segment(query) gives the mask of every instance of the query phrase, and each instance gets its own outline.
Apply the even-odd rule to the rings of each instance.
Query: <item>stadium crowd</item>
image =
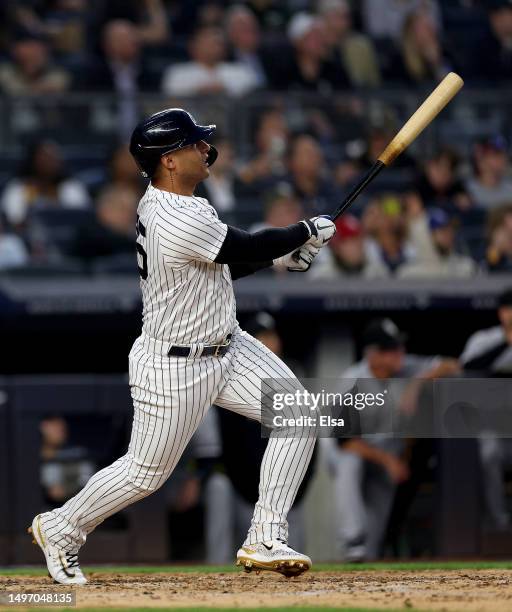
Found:
[[[216,143],[221,155],[197,195],[207,197],[226,221],[254,229],[290,224],[305,216],[331,211],[356,180],[374,162],[400,124],[392,106],[382,102],[374,108],[361,101],[384,86],[399,91],[417,91],[420,97],[451,69],[462,73],[468,88],[501,88],[512,78],[512,2],[508,0],[362,0],[250,0],[240,3],[219,0],[171,1],[6,0],[0,8],[0,101],[13,100],[16,114],[27,110],[16,101],[58,100],[77,92],[90,101],[106,93],[116,99],[116,130],[102,159],[74,167],[69,155],[69,136],[61,143],[64,126],[50,135],[35,127],[22,142],[15,166],[0,172],[0,269],[73,265],[81,272],[104,268],[117,272],[134,270],[133,245],[136,205],[145,187],[126,145],[134,124],[146,110],[141,101],[145,95],[159,95],[159,106],[200,102],[220,128]],[[338,234],[311,273],[318,279],[350,275],[370,278],[467,277],[481,273],[506,272],[512,268],[512,178],[508,134],[494,131],[475,135],[470,143],[438,142],[436,148],[403,154],[394,166],[338,224]],[[232,113],[263,92],[265,101],[250,107],[245,141],[233,136],[233,127],[215,113],[218,99],[229,100]],[[74,135],[73,146],[86,152],[79,129]]]

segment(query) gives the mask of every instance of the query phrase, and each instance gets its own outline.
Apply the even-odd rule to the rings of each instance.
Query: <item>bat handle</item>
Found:
[[[334,221],[340,216],[349,208],[359,195],[366,187],[381,171],[386,165],[385,163],[379,160],[374,164],[366,174],[355,186],[345,199],[330,216],[333,221]]]

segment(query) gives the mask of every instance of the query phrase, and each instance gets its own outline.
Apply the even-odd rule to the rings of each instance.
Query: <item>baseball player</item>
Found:
[[[260,381],[265,378],[292,380],[290,390],[297,389],[293,372],[265,346],[238,327],[232,281],[274,264],[296,271],[306,271],[317,253],[335,234],[335,226],[327,217],[317,217],[283,228],[268,229],[251,234],[221,222],[208,200],[194,196],[195,185],[207,178],[218,153],[207,141],[216,125],[201,126],[183,109],[166,109],[142,121],[133,132],[130,149],[144,176],[152,179],[138,206],[136,243],[143,301],[143,327],[129,354],[129,378],[134,408],[133,430],[127,453],[92,477],[81,492],[60,507],[35,517],[29,530],[44,553],[49,572],[56,581],[65,584],[84,584],[86,580],[79,566],[78,553],[88,534],[108,517],[157,490],[171,474],[187,444],[212,404],[260,421],[261,417]],[[311,559],[287,546],[287,514],[293,503],[314,448],[315,436],[297,434],[284,438],[271,435],[262,461],[258,499],[246,539],[237,554],[237,563],[248,569],[265,569],[296,576],[311,567]]]

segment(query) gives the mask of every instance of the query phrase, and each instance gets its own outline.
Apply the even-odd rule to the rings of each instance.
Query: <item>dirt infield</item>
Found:
[[[141,574],[95,573],[89,574],[90,584],[77,590],[77,607],[200,607],[204,606],[225,607],[279,607],[283,606],[358,607],[379,610],[391,609],[452,610],[505,612],[512,610],[512,572],[508,570],[489,570],[415,571],[384,571],[310,572],[299,577],[288,579],[274,573],[175,573]],[[66,591],[67,587],[58,587],[50,582],[50,578],[11,575],[0,577],[0,591],[43,592],[50,589]]]
[[[326,607],[358,607],[378,610],[397,609],[459,611],[484,611],[503,612],[512,610],[512,572],[508,570],[415,571],[389,571],[309,572],[298,578],[287,579],[274,573],[189,573],[125,574],[101,572],[89,574],[90,584],[77,589],[77,607],[83,607],[253,607],[311,606]],[[0,591],[44,592],[49,589],[68,590],[52,584],[49,578],[10,575],[0,577]]]

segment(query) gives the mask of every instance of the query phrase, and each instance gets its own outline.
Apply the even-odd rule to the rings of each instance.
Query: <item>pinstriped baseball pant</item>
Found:
[[[87,534],[108,517],[157,490],[171,474],[187,444],[209,408],[213,404],[253,419],[261,420],[261,379],[296,379],[289,368],[261,343],[245,332],[236,330],[229,349],[224,356],[193,359],[166,357],[146,352],[140,339],[135,344],[130,354],[130,382],[134,408],[133,428],[127,453],[112,464],[95,474],[80,492],[61,507],[42,515],[41,519],[49,540],[69,552],[76,552],[85,541]],[[279,538],[286,541],[288,528],[286,519],[306,470],[314,448],[315,436],[299,434],[295,437],[278,437],[271,434],[261,465],[259,495],[245,544]]]

